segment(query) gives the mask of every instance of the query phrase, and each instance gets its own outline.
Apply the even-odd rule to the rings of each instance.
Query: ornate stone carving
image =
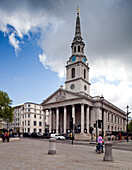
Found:
[[[56,101],[64,100],[66,97],[66,93],[61,91],[59,92],[58,93],[55,98],[56,98]]]

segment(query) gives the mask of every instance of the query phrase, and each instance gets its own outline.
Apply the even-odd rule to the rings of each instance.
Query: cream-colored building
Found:
[[[96,134],[96,128],[94,128],[94,124],[99,120],[103,120],[103,127],[97,129],[98,133],[103,131],[105,136],[106,132],[115,131],[126,131],[126,113],[105,99],[99,96],[92,97],[90,94],[89,70],[89,65],[87,57],[84,54],[84,49],[85,45],[82,38],[81,33],[80,21],[79,12],[77,12],[76,25],[75,32],[75,36],[71,45],[72,53],[67,62],[66,69],[66,73],[65,90],[62,86],[45,100],[41,104],[43,108],[44,116],[48,110],[49,114],[49,133],[66,133],[70,132],[70,123],[73,118],[73,122],[74,130],[76,137],[82,136],[82,137],[86,136],[86,137],[90,136],[89,131],[91,127],[95,130],[91,133]]]
[[[26,102],[26,103],[14,107],[14,129],[20,129],[21,132],[30,132],[30,133],[34,132],[38,132],[43,133],[44,129],[44,117],[42,109],[42,108],[43,107],[38,104],[30,102]]]

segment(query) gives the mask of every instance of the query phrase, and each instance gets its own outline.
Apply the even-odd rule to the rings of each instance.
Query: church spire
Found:
[[[75,34],[75,38],[80,38],[81,37],[81,33],[80,20],[79,13],[80,11],[78,6],[77,11],[76,25]]]
[[[76,25],[75,30],[75,37],[74,38],[71,46],[72,50],[72,55],[82,55],[83,57],[84,53],[84,49],[85,43],[84,45],[83,38],[81,36],[81,29],[80,20],[79,13],[80,11],[78,6],[77,11]]]

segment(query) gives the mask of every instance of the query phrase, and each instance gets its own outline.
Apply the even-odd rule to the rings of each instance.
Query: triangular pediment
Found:
[[[45,100],[41,103],[43,105],[52,103],[59,102],[66,100],[76,99],[81,97],[82,96],[73,92],[68,91],[60,88],[61,89],[59,89],[56,91]]]

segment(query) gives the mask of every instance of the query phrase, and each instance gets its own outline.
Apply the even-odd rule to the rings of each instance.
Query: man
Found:
[[[5,141],[5,137],[3,132],[1,135],[1,137],[3,141],[4,143]]]

